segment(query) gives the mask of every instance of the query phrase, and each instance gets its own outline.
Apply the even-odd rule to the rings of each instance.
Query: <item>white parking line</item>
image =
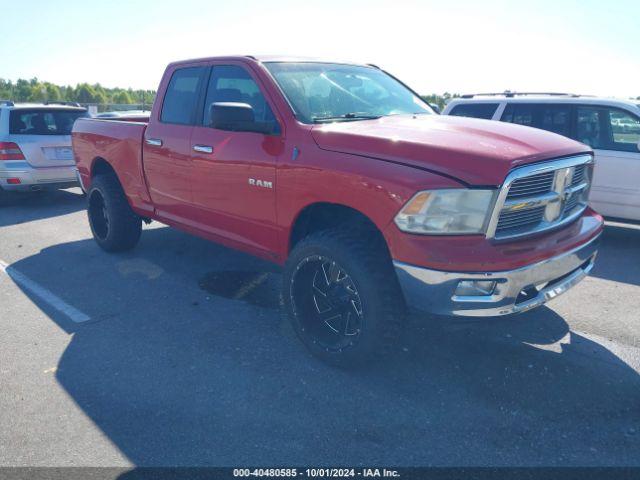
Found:
[[[81,323],[90,320],[90,317],[67,303],[45,288],[41,286],[13,268],[0,259],[0,271],[9,276],[14,282],[45,302],[53,308],[71,319],[74,323]]]

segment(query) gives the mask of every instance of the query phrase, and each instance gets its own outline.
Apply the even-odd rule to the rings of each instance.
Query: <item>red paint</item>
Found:
[[[12,142],[0,142],[0,161],[5,160],[25,160],[23,153],[17,144]]]
[[[91,184],[91,173],[96,161],[106,161],[115,169],[134,211],[197,235],[281,263],[288,257],[291,228],[304,208],[319,202],[345,205],[366,215],[385,236],[394,259],[437,269],[464,271],[512,269],[548,258],[586,242],[602,231],[602,217],[588,209],[579,220],[560,230],[507,243],[497,243],[480,236],[426,236],[401,233],[392,220],[401,207],[419,190],[466,186],[499,186],[511,168],[521,165],[589,151],[587,147],[555,134],[511,124],[455,117],[402,115],[372,120],[313,126],[298,122],[276,84],[259,61],[246,57],[229,57],[180,62],[168,65],[147,125],[139,119],[131,122],[114,119],[101,121],[80,119],[74,124],[73,141],[75,156],[85,188]],[[159,123],[160,105],[172,72],[180,66],[236,64],[245,67],[263,91],[281,127],[282,134],[274,137],[256,133],[222,131],[200,126],[192,127]],[[212,155],[195,152],[191,148],[198,143],[214,147]],[[273,189],[250,186],[249,178],[272,182]],[[144,138],[162,138],[162,147],[146,145]],[[291,158],[295,146],[300,151],[296,159]]]

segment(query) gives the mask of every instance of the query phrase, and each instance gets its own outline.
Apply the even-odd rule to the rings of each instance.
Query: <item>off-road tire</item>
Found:
[[[329,364],[340,367],[358,367],[379,359],[390,353],[396,345],[403,326],[406,308],[390,257],[381,239],[372,241],[371,235],[335,229],[316,232],[298,242],[291,253],[286,263],[283,276],[283,305],[296,333],[312,354]],[[351,339],[344,338],[349,343],[336,346],[329,345],[314,334],[316,320],[322,321],[309,305],[309,296],[300,285],[311,274],[300,274],[305,269],[312,269],[309,262],[322,262],[326,260],[340,266],[349,277],[357,291],[361,313],[359,333]],[[320,311],[316,295],[312,300],[316,310]],[[314,280],[309,288],[315,289]],[[308,316],[303,312],[312,312]]]
[[[104,174],[96,176],[87,195],[87,209],[90,226],[95,240],[102,249],[108,252],[119,252],[129,250],[135,247],[139,240],[142,228],[142,220],[130,207],[123,190],[115,174]]]

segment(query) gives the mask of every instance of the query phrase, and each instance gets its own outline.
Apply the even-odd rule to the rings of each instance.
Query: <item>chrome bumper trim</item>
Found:
[[[573,250],[540,262],[510,271],[490,272],[445,272],[394,261],[396,272],[408,305],[417,309],[443,315],[482,317],[498,316],[523,312],[535,308],[564,293],[587,276],[593,267],[601,235]],[[456,297],[455,292],[459,282],[465,280],[491,280],[497,282],[492,295]],[[522,294],[526,289],[530,295]],[[534,290],[537,285],[542,287]]]

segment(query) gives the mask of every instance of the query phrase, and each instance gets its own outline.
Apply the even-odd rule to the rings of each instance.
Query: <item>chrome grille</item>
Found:
[[[512,238],[553,228],[573,220],[586,208],[593,161],[589,154],[545,163],[520,167],[509,174],[499,194],[495,209],[486,236],[498,239]]]
[[[575,167],[571,184],[571,186],[574,186],[578,185],[584,181],[586,169],[586,165],[582,164],[584,165],[579,165]]]
[[[522,211],[508,212],[501,214],[499,220],[496,230],[496,234],[498,236],[504,232],[526,228],[539,224],[543,219],[545,208],[544,206]]]
[[[579,195],[574,194],[566,201],[565,206],[565,213],[571,213],[573,209],[577,206],[578,206],[579,200]]]
[[[550,192],[552,187],[554,178],[554,171],[544,173],[540,174],[518,179],[512,184],[508,194],[508,198],[517,198],[530,196]]]

